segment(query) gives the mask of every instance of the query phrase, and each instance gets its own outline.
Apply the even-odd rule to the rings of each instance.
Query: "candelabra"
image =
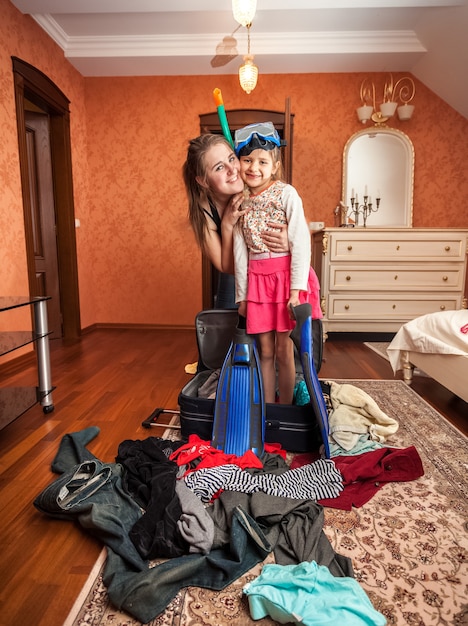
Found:
[[[353,219],[355,227],[359,226],[359,215],[362,215],[363,221],[363,227],[366,227],[367,220],[371,214],[377,212],[379,209],[381,198],[379,197],[376,198],[376,205],[374,208],[371,197],[365,192],[363,199],[363,204],[359,205],[358,195],[357,193],[351,197],[351,209],[347,217]]]

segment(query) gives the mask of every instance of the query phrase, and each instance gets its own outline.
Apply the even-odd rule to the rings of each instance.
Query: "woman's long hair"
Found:
[[[188,201],[188,218],[193,229],[198,244],[203,250],[205,242],[205,232],[207,225],[206,218],[203,210],[209,210],[210,191],[206,187],[202,187],[197,181],[197,177],[206,181],[206,166],[205,157],[207,152],[215,145],[225,143],[231,150],[231,147],[225,138],[221,135],[207,133],[190,140],[186,160],[183,166],[183,175]]]

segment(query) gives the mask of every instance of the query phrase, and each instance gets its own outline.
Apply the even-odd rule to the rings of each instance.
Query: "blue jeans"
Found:
[[[208,555],[192,554],[171,559],[146,571],[136,573],[129,570],[128,565],[117,555],[108,549],[108,557],[103,577],[103,581],[107,588],[109,597],[114,606],[125,611],[143,623],[147,623],[163,612],[181,588],[195,586],[216,590],[222,590],[258,563],[264,560],[272,548],[257,523],[240,506],[233,510],[230,544],[222,548],[213,550]]]
[[[217,289],[214,308],[219,309],[236,309],[237,305],[235,301],[235,279],[233,275],[224,273],[219,273]]]
[[[143,561],[129,538],[129,531],[142,514],[140,508],[122,487],[122,475],[123,467],[119,464],[106,464],[101,462],[86,449],[86,444],[100,431],[94,427],[64,437],[52,466],[58,471],[64,471],[62,475],[41,492],[34,501],[36,508],[46,514],[62,519],[76,520],[88,531],[97,537],[107,546],[108,556],[103,578],[111,601],[117,608],[121,608],[145,624],[165,610],[167,606],[181,588],[188,586],[198,586],[216,590],[224,588],[265,558],[272,548],[255,520],[240,507],[233,509],[230,533],[230,543],[205,555],[191,554],[171,559],[153,568],[149,568],[148,561]]]
[[[125,490],[122,485],[123,467],[118,463],[104,464],[85,448],[87,442],[100,431],[96,428],[90,428],[64,436],[52,466],[57,471],[63,471],[62,475],[42,491],[34,501],[34,506],[41,512],[56,518],[75,520],[92,535],[96,537],[118,554],[133,570],[140,571],[148,568],[148,564],[139,554],[129,537],[129,531],[142,515],[141,509],[135,501]]]

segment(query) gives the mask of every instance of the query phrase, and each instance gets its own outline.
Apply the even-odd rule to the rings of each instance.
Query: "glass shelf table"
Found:
[[[9,297],[0,297],[0,313],[21,307],[32,306],[34,317],[33,331],[8,331],[0,332],[0,356],[7,354],[31,343],[35,343],[36,347],[38,385],[35,391],[30,388],[24,388],[0,387],[0,427],[8,423],[36,403],[40,403],[45,413],[51,413],[54,409],[52,394],[53,389],[51,375],[49,345],[49,335],[47,315],[47,301],[51,298],[47,296],[28,297],[13,296]]]

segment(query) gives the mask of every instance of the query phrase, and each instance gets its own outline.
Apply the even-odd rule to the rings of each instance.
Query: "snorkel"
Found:
[[[231,146],[234,149],[234,144],[229,127],[225,111],[221,90],[218,88],[213,89],[213,95],[215,103],[217,107],[217,111],[223,133],[224,136]]]

